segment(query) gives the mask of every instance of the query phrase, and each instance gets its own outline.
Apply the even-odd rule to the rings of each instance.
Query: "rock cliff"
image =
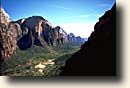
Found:
[[[4,9],[0,6],[0,23],[4,23],[5,25],[9,25],[8,24],[11,20],[10,16],[6,13]]]
[[[16,39],[13,34],[12,32],[8,31],[7,26],[4,24],[0,23],[0,59],[2,60],[9,59],[10,58],[10,54],[11,56],[16,50],[16,45],[17,47],[16,43]]]

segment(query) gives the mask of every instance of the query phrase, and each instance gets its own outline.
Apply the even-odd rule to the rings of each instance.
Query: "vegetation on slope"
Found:
[[[64,66],[66,60],[70,58],[72,54],[80,49],[79,46],[73,44],[67,43],[62,45],[50,47],[48,46],[43,47],[39,46],[35,46],[35,45],[25,51],[22,51],[17,48],[16,53],[13,55],[12,55],[11,59],[7,60],[5,63],[7,66],[7,70],[3,71],[2,74],[2,75],[15,76],[55,76],[59,74],[60,72],[59,68],[62,66]],[[42,73],[39,69],[35,68],[35,67],[41,63],[47,62],[48,61],[53,59],[54,64],[45,64],[45,68],[41,69],[42,71]]]

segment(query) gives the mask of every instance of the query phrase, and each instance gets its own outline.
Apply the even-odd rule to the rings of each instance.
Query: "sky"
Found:
[[[1,0],[1,4],[2,6],[9,15],[11,18],[11,19],[15,21],[22,18],[26,18],[32,16],[41,16],[46,19],[54,26],[61,26],[67,33],[71,33],[71,32],[75,34],[75,36],[80,36],[84,38],[88,38],[93,30],[94,30],[94,26],[100,17],[108,10],[114,5],[115,1],[116,0]]]

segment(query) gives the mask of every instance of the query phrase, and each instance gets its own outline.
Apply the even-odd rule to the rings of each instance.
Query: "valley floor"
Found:
[[[80,47],[76,45],[67,43],[62,45],[50,47],[49,46],[45,47],[37,46],[33,46],[29,49],[25,51],[20,51],[22,50],[17,49],[15,54],[10,59],[5,62],[3,62],[1,68],[2,66],[3,71],[1,71],[1,75],[12,76],[46,76],[56,76],[62,71],[59,68],[65,65],[65,61],[70,58],[72,54],[80,49]]]

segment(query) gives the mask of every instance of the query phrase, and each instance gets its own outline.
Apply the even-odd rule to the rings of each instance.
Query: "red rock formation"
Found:
[[[9,29],[13,34],[16,39],[20,38],[22,35],[22,33],[20,25],[18,23],[10,22],[8,27],[8,31]]]
[[[0,23],[0,59],[3,60],[9,59],[12,54],[16,51],[16,41],[15,37],[14,37],[12,32],[8,31],[9,30],[5,28],[7,28],[6,25]]]
[[[10,21],[11,21],[9,16],[4,10],[1,6],[0,8],[0,20],[1,18],[0,23],[0,60],[4,60],[9,59],[11,55],[15,52],[16,48],[16,40],[13,33],[10,31],[9,32],[8,25]]]
[[[21,19],[17,21],[15,21],[19,24],[20,24],[22,32],[22,38],[19,39],[17,43],[20,49],[22,50],[26,50],[26,49],[31,47],[33,44],[36,45],[41,45],[39,46],[44,45],[44,42],[42,33],[43,29],[42,25],[44,21],[44,19],[42,17],[38,16],[33,16],[25,19]]]
[[[8,24],[11,20],[9,16],[1,6],[0,9],[0,23],[4,23],[5,25],[9,25]]]
[[[58,44],[62,44],[66,42],[67,42],[68,38],[67,40],[67,33],[59,26],[57,26],[54,28],[55,32],[55,39],[57,46]]]
[[[31,47],[32,44],[42,46],[46,45],[45,46],[48,44],[49,45],[53,45],[54,31],[53,26],[46,20],[42,17],[40,16],[34,16],[24,19],[24,22],[23,19],[17,21],[15,21],[21,25],[21,27],[23,36],[19,41],[18,39],[18,43],[17,43],[19,47],[21,50],[25,50],[30,47]],[[27,42],[28,40],[28,44]]]

